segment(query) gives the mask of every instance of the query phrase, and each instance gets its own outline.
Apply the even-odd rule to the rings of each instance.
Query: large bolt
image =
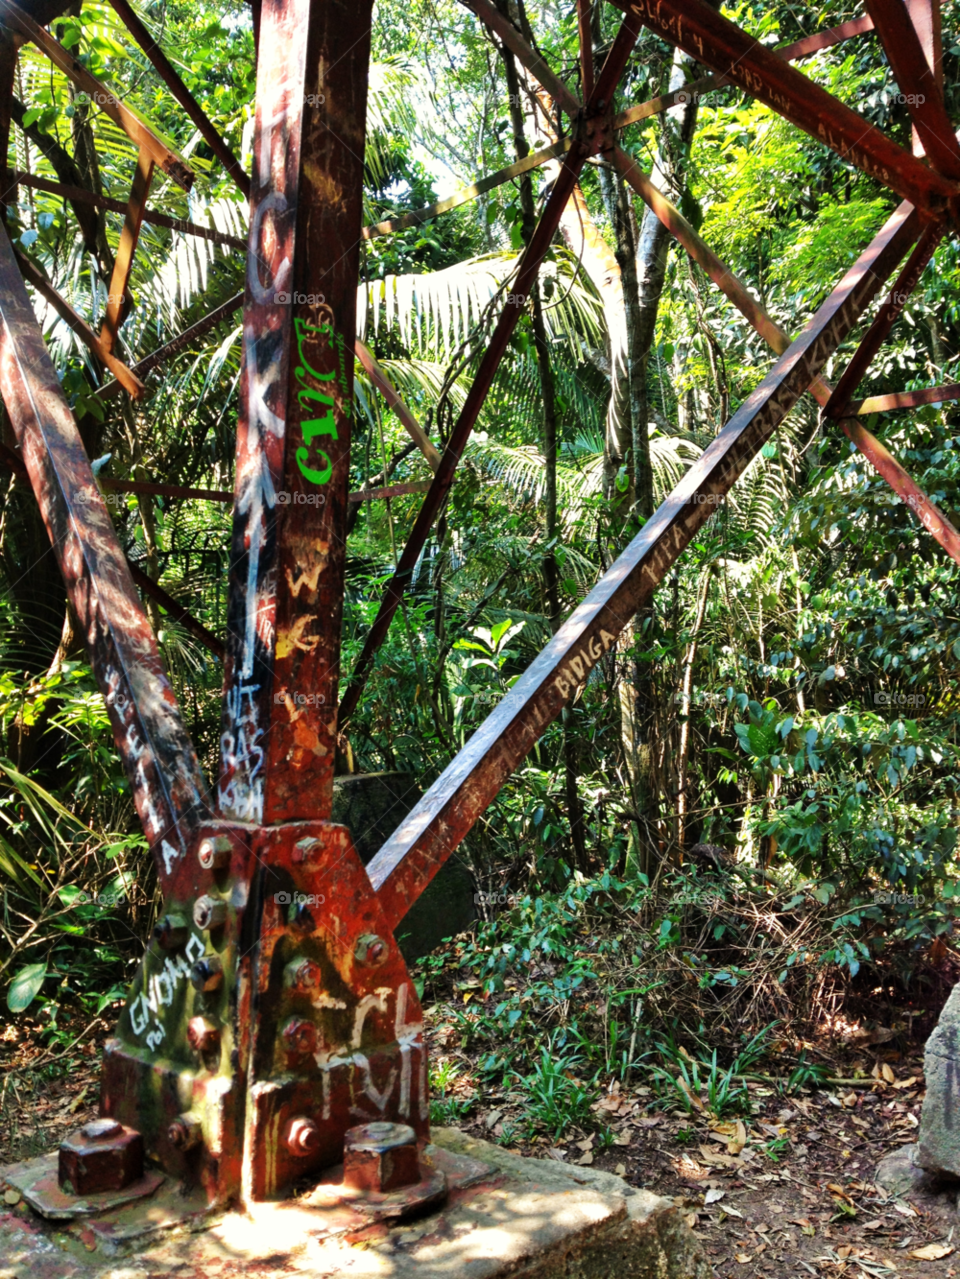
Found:
[[[367,965],[378,965],[386,959],[388,952],[387,944],[379,936],[372,934],[364,934],[358,940],[354,951],[356,963]]]
[[[317,1028],[312,1022],[297,1018],[291,1018],[285,1025],[282,1032],[282,1037],[285,1049],[290,1053],[303,1054],[315,1053],[317,1047],[318,1039]]]
[[[186,919],[179,915],[168,914],[158,921],[153,930],[153,936],[162,949],[173,949],[185,944],[188,938],[189,932]]]
[[[187,1029],[187,1039],[191,1047],[200,1054],[206,1054],[216,1051],[220,1042],[220,1030],[215,1024],[203,1017],[198,1016],[190,1019]]]
[[[227,902],[204,895],[197,899],[194,906],[193,919],[196,926],[201,929],[208,930],[221,926],[226,920],[227,912]]]
[[[320,1146],[320,1131],[316,1123],[311,1118],[299,1117],[291,1121],[287,1129],[285,1141],[288,1150],[295,1156],[310,1156],[316,1154]]]
[[[297,959],[290,962],[285,968],[285,984],[299,992],[304,993],[317,989],[321,985],[322,971],[319,964],[309,959]]]
[[[80,1129],[81,1136],[89,1141],[104,1141],[118,1136],[122,1131],[122,1125],[117,1121],[111,1118],[100,1118],[89,1122]]]
[[[343,1185],[362,1191],[386,1193],[421,1181],[416,1134],[411,1126],[378,1121],[348,1129],[345,1135]]]
[[[230,863],[232,851],[232,842],[228,836],[221,835],[202,840],[198,849],[198,858],[201,866],[207,870],[220,870],[226,868]]]
[[[223,972],[222,963],[219,957],[215,955],[203,957],[192,966],[190,974],[190,980],[195,989],[201,992],[210,992],[220,987],[223,981]]]
[[[170,1141],[177,1149],[185,1151],[194,1147],[202,1141],[202,1126],[198,1116],[188,1112],[177,1117],[170,1125],[168,1129],[168,1137]]]

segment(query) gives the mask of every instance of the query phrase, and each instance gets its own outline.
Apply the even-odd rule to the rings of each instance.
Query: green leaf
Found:
[[[24,966],[13,979],[8,990],[7,999],[8,1009],[15,1014],[24,1011],[38,994],[47,975],[47,967],[46,962]]]

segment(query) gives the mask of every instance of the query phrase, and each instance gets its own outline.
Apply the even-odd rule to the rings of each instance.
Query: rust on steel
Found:
[[[128,205],[114,263],[100,339],[105,349],[112,352],[119,329],[132,302],[128,287],[155,163],[148,150],[141,146],[138,157]]]
[[[427,461],[435,473],[440,465],[440,454],[436,447],[423,430],[399,394],[390,382],[380,364],[359,337],[355,342],[355,353],[374,385],[394,412]]]
[[[187,349],[198,339],[239,310],[243,302],[243,294],[237,294],[216,308],[202,319],[131,367],[131,372],[140,379],[144,378],[163,363]],[[99,399],[108,399],[120,390],[120,382],[114,381],[100,388],[96,394]]]
[[[940,57],[929,59],[909,7],[901,0],[866,0],[866,4],[910,113],[922,149],[938,172],[954,179],[960,178],[960,146],[946,110],[936,68]],[[939,54],[939,6],[935,8],[936,30],[929,27],[925,33]],[[916,18],[921,21],[923,16],[918,4]]]
[[[127,212],[128,205],[121,201],[97,194],[82,188],[17,170],[10,174],[11,183],[26,186],[65,198],[73,204],[80,203],[104,210],[123,214]],[[149,207],[143,211],[142,220],[147,224],[176,231],[220,245],[246,250],[246,241],[194,223],[188,220],[169,216]]]
[[[111,5],[127,29],[150,60],[161,79],[198,129],[201,135],[233,178],[246,198],[250,196],[250,180],[240,163],[216,128],[185,85],[160,47],[127,0],[110,0]]]
[[[827,92],[701,0],[633,0],[627,11],[638,15],[647,27],[716,71],[878,181],[918,207],[935,213],[944,210],[948,199],[958,193],[957,184],[925,166],[921,161],[887,137],[882,131]]]
[[[190,831],[208,810],[206,786],[194,749],[180,718],[176,700],[73,418],[40,332],[7,233],[0,234],[0,390],[71,601],[81,625],[88,656],[104,696],[113,733],[157,868],[161,888],[166,886],[185,852]]]
[[[53,308],[64,322],[77,334],[94,356],[112,372],[118,383],[134,399],[143,398],[146,388],[131,370],[108,350],[88,324],[50,283],[37,265],[20,253],[16,253],[16,260],[24,278]]]
[[[960,563],[960,534],[938,508],[918,486],[885,446],[859,422],[851,418],[841,422],[842,428],[857,448],[914,513],[927,531],[942,545],[956,562]]]
[[[307,0],[274,0],[262,13],[249,248],[243,322],[243,353],[219,790],[220,812],[255,824],[329,816],[332,797],[352,405],[356,301],[361,226],[370,4],[311,6]]]
[[[916,408],[928,404],[946,403],[960,399],[960,383],[952,383],[933,388],[899,392],[869,397],[859,402],[850,404],[847,409],[847,414],[854,417],[861,417],[876,413]]]
[[[185,190],[191,189],[194,175],[185,160],[175,149],[172,143],[87,70],[85,66],[11,0],[0,0],[0,23],[19,36],[32,42],[91,99],[93,105],[111,118],[141,150],[145,150],[151,158],[168,176]]]
[[[155,581],[134,564],[130,564],[131,574],[136,585],[157,603],[201,644],[222,661],[224,654],[224,645],[217,637]]]
[[[728,490],[823,367],[920,232],[918,214],[911,206],[903,203],[820,308],[814,317],[589,595],[573,613],[367,867],[369,876],[392,924],[402,918],[447,857],[453,852],[510,774],[583,683],[643,601],[650,596],[693,535],[716,507],[711,502]]]
[[[943,224],[932,224],[925,229],[894,285],[888,298],[881,307],[839,380],[825,407],[828,416],[837,419],[846,416],[850,399],[902,312],[907,300],[916,287],[946,229]]]
[[[525,299],[533,285],[582,168],[592,149],[589,142],[577,137],[563,161],[547,202],[519,264],[516,280],[500,314],[472,384],[446,446],[437,471],[397,565],[396,571],[385,589],[376,618],[367,635],[339,707],[340,726],[347,724],[359,701],[374,656],[382,642],[434,522],[448,494],[458,464],[515,327],[525,307]],[[596,81],[593,94],[584,111],[587,118],[596,112],[598,102],[608,103],[637,38],[638,24],[628,16],[623,22]]]

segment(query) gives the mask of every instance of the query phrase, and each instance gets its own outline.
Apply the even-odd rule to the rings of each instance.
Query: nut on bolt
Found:
[[[170,1141],[177,1149],[185,1151],[197,1146],[202,1141],[202,1128],[200,1118],[192,1112],[188,1112],[177,1117],[170,1125],[168,1129],[168,1137]]]
[[[198,858],[201,866],[207,870],[218,870],[226,868],[230,863],[232,851],[232,842],[228,836],[221,835],[202,839],[198,849]]]
[[[200,959],[191,967],[190,980],[195,989],[201,992],[209,992],[219,988],[223,981],[223,971],[222,962],[218,956],[210,955]]]
[[[227,905],[225,901],[213,898],[207,895],[202,895],[195,903],[193,913],[193,919],[196,926],[201,929],[208,930],[221,926],[226,920],[227,912]]]
[[[375,934],[364,934],[358,939],[354,953],[356,962],[360,964],[373,965],[378,965],[386,959],[388,951],[386,942]]]
[[[183,916],[175,914],[169,914],[162,917],[154,927],[153,934],[154,938],[162,949],[173,949],[185,944],[189,935],[187,921]]]
[[[322,971],[319,964],[309,959],[300,958],[292,961],[285,968],[285,984],[300,992],[305,992],[315,990],[321,985]]]
[[[359,1190],[378,1193],[387,1193],[417,1183],[421,1178],[416,1135],[412,1127],[402,1124],[378,1121],[348,1129],[345,1135],[343,1185]]]
[[[318,1041],[317,1027],[311,1022],[300,1018],[291,1018],[283,1025],[282,1038],[285,1049],[291,1053],[305,1054],[316,1052]]]
[[[288,1126],[285,1138],[285,1144],[290,1153],[297,1156],[310,1156],[316,1154],[320,1146],[320,1131],[317,1125],[312,1119],[304,1117],[297,1117],[291,1121]]]
[[[199,1016],[190,1019],[187,1028],[187,1039],[191,1047],[200,1054],[207,1054],[217,1050],[220,1043],[220,1029],[212,1022],[206,1018]]]

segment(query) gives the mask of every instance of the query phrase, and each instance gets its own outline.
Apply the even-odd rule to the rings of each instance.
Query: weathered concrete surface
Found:
[[[926,1093],[921,1116],[916,1164],[926,1171],[960,1176],[960,983],[952,992],[926,1045],[924,1063]]]
[[[364,865],[368,863],[422,796],[416,777],[400,772],[343,775],[335,778],[332,820],[350,829],[354,845]],[[467,929],[477,916],[474,899],[475,887],[472,875],[461,854],[455,852],[442,867],[396,929],[396,936],[403,958],[410,962],[431,952],[445,939]]]
[[[336,1275],[359,1279],[603,1279],[710,1279],[712,1274],[697,1241],[672,1202],[630,1187],[612,1174],[546,1161],[523,1159],[449,1129],[434,1131],[437,1147],[485,1161],[493,1169],[487,1181],[456,1191],[444,1210],[399,1227],[369,1226],[348,1210],[327,1212],[296,1203],[257,1206],[253,1214],[227,1213],[200,1232],[181,1231],[120,1256],[104,1255],[105,1244],[83,1226],[71,1234],[39,1219],[23,1207],[0,1215],[0,1279],[158,1279],[159,1275],[187,1279],[226,1279],[230,1277],[329,1279]]]

